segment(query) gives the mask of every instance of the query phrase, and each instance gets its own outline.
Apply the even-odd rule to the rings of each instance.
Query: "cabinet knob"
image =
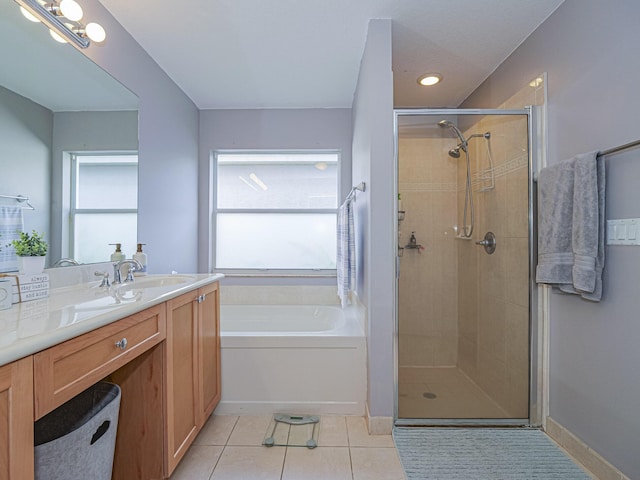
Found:
[[[127,337],[125,337],[120,340],[116,342],[115,341],[115,346],[120,349],[123,350],[125,350],[127,346],[128,342],[126,338]]]
[[[202,294],[204,295],[201,295],[196,298],[196,302],[198,303],[202,303],[205,299],[206,298],[206,294]]]

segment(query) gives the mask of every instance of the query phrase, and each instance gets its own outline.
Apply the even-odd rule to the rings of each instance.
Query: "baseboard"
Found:
[[[393,417],[372,417],[369,411],[368,403],[365,407],[366,411],[365,418],[367,423],[368,431],[370,435],[389,435],[392,433],[393,425]]]
[[[629,478],[590,447],[566,428],[548,416],[545,423],[545,433],[563,448],[598,480],[630,480]]]
[[[293,402],[277,401],[273,402],[261,401],[252,402],[227,401],[222,400],[213,412],[218,415],[256,415],[282,413],[322,415],[348,415],[363,416],[363,411],[362,405],[356,402]]]

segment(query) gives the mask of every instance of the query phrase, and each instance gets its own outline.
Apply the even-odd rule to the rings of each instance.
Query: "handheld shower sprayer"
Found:
[[[467,140],[464,137],[462,133],[451,121],[447,120],[440,120],[442,121],[438,122],[438,126],[442,127],[443,128],[449,128],[453,130],[459,139],[461,144],[466,147]]]
[[[469,239],[472,235],[474,226],[474,211],[472,187],[471,182],[470,160],[467,147],[468,141],[457,127],[450,120],[442,120],[437,123],[442,128],[448,128],[454,131],[460,142],[457,146],[449,150],[448,154],[453,158],[460,158],[460,150],[465,151],[466,163],[466,177],[465,200],[463,212],[463,219],[462,232],[460,237]],[[467,225],[467,216],[469,210],[470,216],[470,225]]]
[[[449,128],[453,130],[458,138],[459,138],[460,142],[457,146],[449,150],[448,154],[453,158],[460,158],[460,150],[467,152],[467,144],[468,140],[464,137],[462,133],[451,121],[447,120],[441,120],[437,125],[443,128]]]

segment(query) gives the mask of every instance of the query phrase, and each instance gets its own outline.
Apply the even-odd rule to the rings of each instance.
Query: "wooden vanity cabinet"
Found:
[[[219,285],[217,282],[199,289],[202,301],[198,303],[198,321],[199,331],[198,342],[200,395],[199,400],[200,427],[202,427],[219,402],[221,397],[220,345],[219,304]]]
[[[42,351],[34,355],[34,379],[37,386],[35,393],[35,419],[40,418],[88,388],[165,339],[165,318],[163,305],[158,305],[129,316],[110,324]]]
[[[167,322],[165,403],[166,433],[166,474],[171,475],[220,399],[220,355],[218,314],[219,310],[218,284],[214,283],[183,295],[167,302]]]
[[[30,479],[34,477],[34,441],[33,424],[34,420],[33,405],[33,360],[30,356],[0,367],[0,480],[19,479]]]
[[[214,282],[14,362],[0,367],[0,480],[32,480],[34,476],[34,422],[101,379],[117,383],[122,391],[113,472],[113,480],[153,480],[169,477],[220,400],[219,283]]]

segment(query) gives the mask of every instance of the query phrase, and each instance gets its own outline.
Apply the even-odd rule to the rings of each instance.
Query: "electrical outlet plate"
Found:
[[[640,218],[632,218],[630,219],[617,219],[607,220],[606,245],[640,245]]]

